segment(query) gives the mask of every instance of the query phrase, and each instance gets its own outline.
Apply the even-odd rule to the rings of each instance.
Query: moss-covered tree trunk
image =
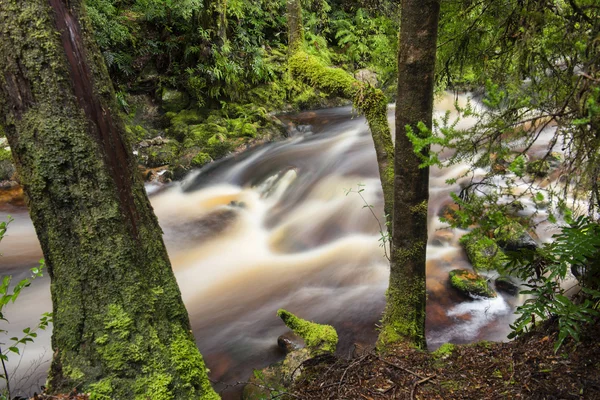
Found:
[[[380,342],[387,343],[403,340],[410,342],[421,348],[425,347],[425,314],[426,292],[425,285],[429,168],[418,168],[421,162],[406,134],[406,127],[410,126],[415,134],[420,133],[417,124],[421,122],[431,129],[437,32],[440,4],[440,0],[401,0],[401,15],[400,42],[398,60],[398,93],[396,111],[396,124],[393,235],[390,281],[387,296],[387,305],[383,320],[383,328],[380,334]]]
[[[290,55],[301,49],[304,42],[304,33],[302,19],[302,11],[301,0],[286,0],[286,4],[288,24],[288,51]]]
[[[80,0],[0,0],[0,121],[8,138],[22,184],[27,195],[30,214],[42,247],[50,275],[54,317],[54,328],[52,340],[53,358],[48,382],[50,392],[68,392],[75,387],[118,399],[171,399],[218,398],[210,386],[202,358],[196,346],[162,238],[162,233],[140,180],[136,175],[136,165],[114,102],[114,95],[102,57],[96,48]]]

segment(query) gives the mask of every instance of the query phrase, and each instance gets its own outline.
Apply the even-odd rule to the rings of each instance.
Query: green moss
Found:
[[[186,108],[190,103],[190,99],[187,93],[180,91],[172,89],[167,88],[163,88],[161,96],[162,106],[166,111],[177,112]]]
[[[106,378],[99,381],[95,383],[90,385],[88,389],[90,393],[90,400],[108,400],[113,399],[111,395],[113,392],[112,382],[110,378]]]
[[[425,335],[424,330],[425,320],[424,295],[426,288],[424,279],[415,277],[404,276],[397,278],[402,281],[391,282],[386,293],[387,300],[377,344],[378,349],[384,350],[390,345],[401,342],[405,342],[413,345],[417,348],[421,349],[425,348]]]
[[[488,286],[487,280],[474,272],[461,269],[451,270],[449,274],[451,286],[458,290],[460,292],[466,295],[472,295],[489,298],[492,298],[497,296],[495,292]]]
[[[463,245],[466,251],[468,258],[475,270],[501,270],[507,261],[507,258],[500,248],[494,240],[482,234],[478,231],[472,231],[472,232],[462,237],[459,242]]]
[[[453,344],[449,343],[446,343],[441,346],[435,351],[432,354],[435,359],[441,359],[449,357],[455,349],[457,347]]]
[[[283,309],[279,309],[277,314],[292,331],[303,338],[307,346],[314,354],[323,353],[331,353],[335,352],[338,340],[338,336],[336,331],[332,326],[319,324],[304,320]]]
[[[0,162],[5,161],[12,161],[11,151],[4,148],[0,148]]]
[[[149,399],[158,400],[169,400],[175,397],[170,389],[173,380],[171,376],[167,374],[156,373],[140,379],[136,383],[135,392],[138,393],[134,399],[137,400],[145,400]]]
[[[201,167],[208,163],[212,162],[212,158],[206,153],[202,152],[199,152],[191,161],[191,166],[197,168]]]
[[[172,125],[176,125],[180,124],[189,125],[201,123],[205,119],[199,111],[195,109],[185,109],[187,110],[182,110],[178,112],[167,112],[165,115],[170,121]]]

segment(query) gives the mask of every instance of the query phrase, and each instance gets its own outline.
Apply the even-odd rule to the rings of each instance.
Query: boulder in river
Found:
[[[294,333],[290,331],[278,337],[277,342],[278,346],[287,354],[305,347],[305,342],[301,337]]]
[[[490,288],[486,279],[475,272],[463,269],[456,269],[449,272],[450,282],[451,286],[464,295],[471,297],[475,296],[479,297],[492,298],[498,297],[494,290]]]
[[[469,260],[475,270],[496,270],[501,269],[507,260],[506,256],[496,242],[492,239],[475,230],[465,235],[460,239],[460,243],[464,246]]]
[[[510,295],[515,296],[519,293],[519,285],[513,281],[510,277],[506,276],[499,276],[495,281],[495,286],[497,291],[506,293]]]
[[[522,225],[515,221],[511,221],[506,225],[498,228],[493,232],[497,243],[503,250],[510,251],[517,251],[524,249],[535,250],[538,246],[536,242],[533,238]]]

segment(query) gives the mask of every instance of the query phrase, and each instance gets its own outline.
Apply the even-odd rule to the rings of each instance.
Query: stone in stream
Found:
[[[517,251],[524,249],[535,250],[538,246],[536,242],[533,238],[522,225],[515,221],[511,221],[510,223],[502,227],[497,228],[494,232],[497,244],[504,250],[509,251]]]
[[[519,291],[519,285],[514,282],[510,277],[506,276],[499,276],[495,281],[495,287],[497,291],[502,292],[514,296],[518,295]]]
[[[302,319],[285,310],[280,309],[277,314],[293,332],[293,334],[305,342],[307,347],[291,350],[284,360],[261,370],[255,370],[243,392],[242,399],[247,400],[254,400],[272,398],[271,394],[285,391],[300,375],[303,369],[302,364],[309,359],[319,355],[334,354],[338,340],[338,334],[332,326],[319,324]],[[283,344],[286,348],[292,348],[290,336],[286,334],[277,339],[280,346],[280,339],[284,336]]]
[[[469,260],[475,270],[497,270],[503,267],[503,266],[507,260],[506,256],[496,242],[492,239],[475,230],[461,237],[459,242],[465,249]]]
[[[287,354],[305,347],[305,343],[303,339],[299,336],[291,331],[287,332],[287,333],[283,334],[278,337],[277,342],[278,346]]]
[[[486,279],[475,272],[463,269],[456,269],[449,272],[450,282],[451,286],[464,295],[471,297],[475,296],[487,298],[495,298],[497,295],[494,290],[490,288]]]

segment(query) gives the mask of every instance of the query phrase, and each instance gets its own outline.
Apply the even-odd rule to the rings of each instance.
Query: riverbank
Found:
[[[550,322],[524,337],[509,343],[481,342],[459,346],[445,345],[435,352],[429,353],[401,346],[389,350],[384,354],[356,349],[352,358],[344,359],[328,356],[307,361],[302,377],[291,390],[288,398],[311,399],[469,399],[473,400],[506,398],[541,399],[600,399],[600,347],[596,337],[600,324],[597,319],[595,324],[585,328],[580,343],[566,343],[555,354],[554,345],[557,335],[557,322]]]

